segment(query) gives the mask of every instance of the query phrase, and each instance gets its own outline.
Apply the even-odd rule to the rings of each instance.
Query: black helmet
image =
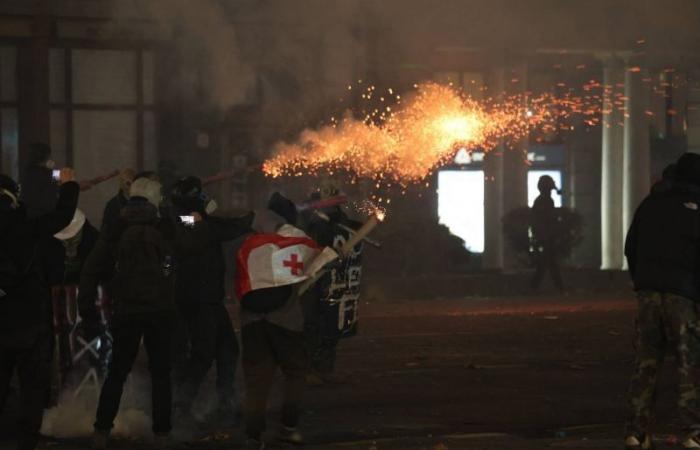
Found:
[[[193,176],[189,176],[179,179],[176,183],[171,192],[172,202],[174,206],[186,209],[190,211],[195,211],[199,212],[203,207],[206,201],[202,192],[202,181],[197,177]]]
[[[700,155],[693,153],[684,153],[679,159],[676,165],[675,174],[675,181],[693,185],[700,186]]]

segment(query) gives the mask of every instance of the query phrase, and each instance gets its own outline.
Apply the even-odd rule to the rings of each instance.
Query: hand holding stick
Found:
[[[119,170],[115,170],[105,175],[102,175],[89,180],[84,180],[79,182],[81,191],[85,191],[90,189],[95,186],[118,176],[120,172]]]
[[[340,256],[345,256],[349,254],[358,243],[368,236],[371,231],[383,220],[383,215],[375,214],[366,222],[363,225],[345,244],[340,251]],[[298,292],[299,297],[302,295],[326,272],[322,270],[318,270],[313,276],[303,282],[300,286]],[[314,266],[315,260],[311,262],[310,266]],[[331,261],[327,261],[326,264]]]

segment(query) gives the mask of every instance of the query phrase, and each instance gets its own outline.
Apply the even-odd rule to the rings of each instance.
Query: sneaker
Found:
[[[688,449],[700,449],[700,432],[696,431],[697,432],[694,432],[688,436],[686,438],[682,443],[683,448]]]
[[[94,430],[92,440],[92,448],[98,450],[107,448],[109,437],[109,431]]]
[[[277,436],[277,440],[286,443],[297,445],[301,445],[303,442],[303,438],[300,432],[296,428],[283,426],[280,430]]]
[[[628,436],[625,440],[625,450],[653,450],[654,448],[653,442],[650,435],[645,434],[640,436],[636,435],[632,435]]]
[[[246,450],[265,450],[265,443],[257,439],[249,438],[246,442]]]

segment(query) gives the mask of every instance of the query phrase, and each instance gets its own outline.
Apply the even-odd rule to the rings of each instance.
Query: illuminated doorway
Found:
[[[451,233],[464,240],[466,249],[473,253],[483,253],[485,237],[484,210],[484,172],[480,170],[443,170],[438,173],[438,211],[439,223],[447,226]]]

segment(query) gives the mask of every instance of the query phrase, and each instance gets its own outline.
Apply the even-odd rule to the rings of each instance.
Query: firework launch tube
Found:
[[[333,222],[332,225],[342,229],[350,234],[351,236],[356,234],[358,230],[355,230],[343,224]],[[381,243],[367,236],[362,240],[376,248],[381,248]],[[318,217],[327,222],[331,223],[330,217],[327,215],[319,211],[315,211],[315,213]]]
[[[315,201],[304,203],[297,205],[297,211],[303,211],[309,209],[316,209],[336,206],[348,203],[348,197],[344,195],[332,197]]]
[[[120,172],[119,173],[119,169],[114,171],[109,173],[110,174],[102,175],[92,179],[79,182],[80,188],[81,191],[85,191],[90,189],[95,186],[118,176]]]
[[[356,245],[369,235],[369,233],[381,222],[379,215],[373,215],[368,221],[364,223],[362,227],[354,234],[351,237],[345,244],[340,251],[340,256],[345,256],[349,254]],[[315,284],[326,271],[318,270],[308,279],[301,284],[298,291],[299,296],[303,295],[309,288]],[[316,259],[324,256],[325,249],[309,266],[310,268],[315,266],[320,267],[326,265],[334,259],[322,260],[320,265],[316,263]]]

